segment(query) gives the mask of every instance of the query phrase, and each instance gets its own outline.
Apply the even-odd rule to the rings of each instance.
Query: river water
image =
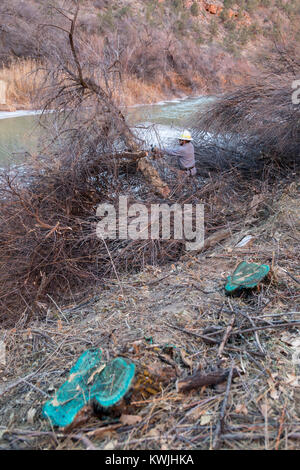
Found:
[[[179,133],[185,125],[185,120],[189,118],[195,110],[205,106],[205,104],[213,97],[196,97],[162,102],[151,105],[137,105],[128,109],[128,119],[131,126],[135,127],[137,135],[141,137],[145,140],[147,145],[165,143],[177,137]],[[38,153],[41,138],[45,130],[40,127],[39,122],[39,112],[29,111],[18,111],[16,112],[0,112],[0,166],[3,167],[10,164],[23,162],[26,157],[26,153]]]

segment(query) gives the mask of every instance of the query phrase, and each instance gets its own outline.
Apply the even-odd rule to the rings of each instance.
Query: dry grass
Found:
[[[234,313],[236,319],[234,331],[249,329],[254,324],[262,328],[256,337],[253,332],[233,335],[229,338],[222,355],[222,367],[233,365],[240,371],[230,388],[225,418],[226,426],[221,436],[221,449],[299,449],[300,429],[299,400],[299,368],[292,360],[295,340],[299,337],[299,289],[297,272],[299,229],[299,189],[294,183],[286,188],[282,196],[272,207],[272,215],[267,221],[247,227],[216,248],[201,255],[189,255],[174,265],[161,268],[146,267],[142,273],[131,276],[121,276],[119,281],[109,281],[107,291],[64,309],[49,308],[44,322],[37,321],[26,329],[22,317],[15,329],[5,331],[7,350],[7,363],[2,375],[3,383],[0,389],[2,416],[0,431],[2,448],[71,449],[86,447],[104,449],[108,444],[115,449],[211,449],[225,394],[225,386],[208,387],[185,394],[176,393],[175,383],[176,375],[185,376],[200,368],[205,371],[216,365],[219,345],[208,345],[193,334],[201,334],[206,327],[217,326],[221,329],[220,340]],[[106,361],[119,355],[132,359],[138,367],[138,371],[150,370],[150,392],[140,387],[141,392],[124,412],[140,416],[141,422],[136,425],[120,425],[118,419],[103,421],[94,417],[66,436],[62,430],[53,430],[40,414],[42,405],[65,380],[66,374],[82,351],[92,347],[102,347]],[[230,274],[238,262],[244,260],[267,263],[272,266],[272,278],[250,297],[226,299],[222,288],[226,276]],[[255,241],[251,247],[237,250],[233,247],[246,233],[254,235]],[[166,385],[164,378],[167,372],[171,378]],[[284,324],[282,328],[270,327],[279,323]],[[298,321],[298,325],[288,326],[291,321]],[[153,337],[153,345],[144,338]],[[288,216],[285,208],[290,207]]]
[[[148,82],[142,80],[133,75],[129,75],[123,76],[122,85],[122,91],[116,99],[127,106],[130,106],[141,103],[146,104],[151,104],[168,98],[169,99],[175,98],[181,95],[189,95],[196,92],[206,92],[203,77],[195,73],[193,77],[193,86],[188,85],[180,74],[173,72],[169,72],[166,76],[159,74],[153,82],[148,81]]]
[[[0,70],[0,80],[4,80],[8,84],[7,95],[7,105],[19,108],[30,108],[34,107],[34,102],[38,92],[43,94],[44,77],[44,73],[40,66],[36,61],[28,59],[20,59],[12,62],[9,67],[5,67]],[[141,103],[150,104],[168,98],[174,98],[180,94],[188,94],[196,90],[187,86],[182,82],[182,78],[177,74],[173,73],[171,78],[166,79],[162,76],[157,80],[152,83],[139,79],[135,75],[124,74],[122,81],[122,89],[115,90],[118,94],[115,98],[116,102],[126,106],[130,106]],[[200,90],[203,83],[199,77],[197,82]],[[38,99],[42,99],[41,95]]]
[[[0,70],[0,80],[4,80],[8,84],[7,93],[7,104],[20,108],[20,106],[28,108],[31,108],[35,97],[43,82],[44,75],[42,70],[38,68],[41,66],[36,61],[28,59],[19,59],[11,62],[9,67],[5,67]]]
[[[153,83],[155,84],[146,83],[140,80],[133,76],[127,76],[123,80],[122,87],[122,91],[121,100],[125,105],[130,106],[141,103],[150,104],[161,100],[166,97],[162,90],[160,83]]]

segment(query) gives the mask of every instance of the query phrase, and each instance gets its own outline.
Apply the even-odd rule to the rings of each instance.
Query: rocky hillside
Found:
[[[104,0],[83,0],[78,20],[78,32],[86,41],[91,43],[95,52],[105,61],[110,61],[122,72],[126,88],[127,103],[132,104],[142,99],[147,102],[163,97],[181,94],[189,94],[197,91],[214,94],[244,82],[248,74],[255,74],[258,68],[257,59],[270,54],[270,50],[275,44],[299,38],[299,25],[300,1],[272,0],[209,1],[203,0],[156,0],[136,1],[122,0],[111,2]],[[9,2],[6,0],[0,4],[0,14],[3,20],[0,30],[0,60],[8,65],[12,58],[31,58],[43,60],[38,44],[43,38],[43,24],[61,24],[62,15],[52,6],[60,8],[63,3],[59,0],[47,1],[35,0],[25,1],[13,0]],[[64,12],[70,14],[75,2],[64,2]]]

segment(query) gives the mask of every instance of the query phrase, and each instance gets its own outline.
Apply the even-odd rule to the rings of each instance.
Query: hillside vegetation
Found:
[[[111,2],[104,0],[82,0],[78,21],[78,27],[83,40],[90,43],[100,59],[111,64],[113,73],[122,74],[122,89],[119,94],[125,104],[156,101],[162,98],[196,93],[215,94],[245,82],[248,75],[255,75],[260,67],[257,58],[267,57],[273,44],[299,40],[298,18],[300,10],[300,0],[291,2],[280,0],[205,1],[175,0],[150,0],[133,2],[125,0]],[[11,105],[25,104],[29,106],[28,90],[33,97],[33,87],[32,61],[21,86],[17,78],[24,69],[23,59],[33,59],[41,63],[45,57],[38,46],[46,25],[53,24],[56,11],[50,6],[68,8],[68,2],[32,0],[26,1],[1,2],[0,12],[3,22],[0,31],[0,60],[5,67],[10,69],[0,73],[10,84],[9,101]]]

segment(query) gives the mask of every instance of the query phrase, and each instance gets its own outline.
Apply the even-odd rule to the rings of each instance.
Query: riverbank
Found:
[[[129,107],[160,104],[184,99],[191,97],[197,97],[200,93],[201,90],[196,88],[191,89],[182,87],[171,90],[165,91],[160,87],[153,85],[140,82],[133,78],[127,78],[125,82],[122,90],[116,98],[116,101],[120,107],[124,106]],[[0,104],[0,119],[15,117],[26,115],[30,112],[37,114],[41,113],[43,111],[35,111],[36,106],[34,102],[22,101],[22,97],[17,101],[13,101],[9,98],[7,104]]]
[[[45,78],[45,74],[41,65],[30,59],[14,61],[9,67],[3,68],[0,72],[0,80],[4,81],[6,85],[6,104],[0,104],[0,112],[32,111],[36,108],[37,104],[43,102],[43,90]],[[197,78],[193,87],[186,87],[178,75],[174,73],[172,77],[168,76],[168,85],[161,80],[151,83],[140,80],[133,76],[126,75],[122,77],[122,81],[117,88],[113,90],[114,97],[118,105],[132,106],[140,104],[151,104],[162,101],[176,99],[196,93],[197,88],[196,86]]]
[[[229,67],[228,70],[216,71],[214,83],[209,82],[208,77],[195,70],[190,80],[175,71],[157,75],[153,81],[145,81],[127,73],[122,74],[122,78],[117,85],[112,86],[112,91],[116,104],[120,107],[124,106],[129,107],[139,105],[155,104],[164,101],[169,101],[192,96],[202,96],[214,94],[227,90],[242,83],[246,78],[250,71],[249,65],[240,66],[240,72]],[[0,70],[0,79],[6,83],[6,93],[5,104],[0,104],[0,112],[33,111],[42,105],[44,98],[44,91],[47,87],[45,80],[45,72],[41,64],[29,59],[13,61],[9,67],[5,67]]]

